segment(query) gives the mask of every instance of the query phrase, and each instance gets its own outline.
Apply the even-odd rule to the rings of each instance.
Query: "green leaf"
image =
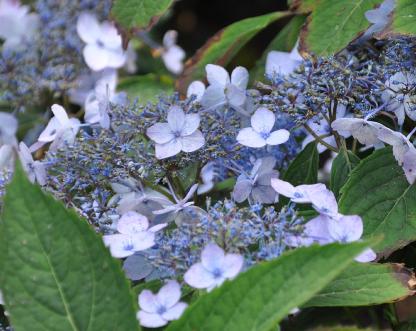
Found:
[[[126,92],[130,99],[138,98],[140,103],[143,104],[149,102],[156,102],[161,94],[169,94],[173,92],[173,82],[171,78],[167,76],[159,76],[152,74],[148,74],[146,75],[138,76],[122,79],[117,88],[119,92],[120,91]]]
[[[354,263],[349,266],[320,292],[304,305],[304,307],[319,306],[363,306],[379,304],[395,301],[406,297],[414,293],[409,286],[415,281],[415,277],[410,270],[405,268],[399,264],[384,264]]]
[[[166,330],[171,331],[189,331],[194,330],[215,331],[222,330],[233,331],[248,330],[269,331],[294,308],[299,306],[319,291],[351,263],[352,259],[366,247],[367,243],[358,242],[347,245],[333,244],[322,246],[315,245],[296,249],[284,254],[278,259],[256,265],[240,275],[234,280],[226,283],[208,294],[202,296],[186,310],[181,319],[172,323]]]
[[[256,63],[254,69],[250,73],[250,78],[253,80],[260,80],[264,79],[265,69],[266,62],[268,53],[273,50],[280,51],[284,51],[288,52],[292,50],[292,49],[296,43],[301,27],[305,21],[305,16],[300,15],[292,18],[288,24],[282,29],[270,43],[267,47],[262,56]]]
[[[138,29],[145,29],[156,23],[161,15],[167,11],[172,4],[174,0],[114,0],[111,12],[111,17],[122,27],[127,30],[135,28]]]
[[[283,179],[289,182],[295,186],[303,184],[313,184],[317,182],[318,169],[319,165],[319,154],[315,142],[311,142],[302,150],[292,162],[284,174]]]
[[[245,19],[234,23],[226,27],[218,32],[206,42],[204,46],[198,50],[192,58],[186,62],[184,71],[177,81],[177,88],[181,93],[186,94],[187,86],[193,81],[197,79],[203,79],[205,76],[205,66],[208,64],[217,64],[223,66],[227,65],[242,47],[259,32],[275,21],[291,14],[288,12],[275,12],[269,14]]]
[[[85,330],[94,331],[111,330],[130,331],[139,329],[135,315],[136,311],[135,300],[131,294],[128,283],[121,270],[119,262],[112,257],[100,238],[85,220],[80,219],[74,211],[65,209],[62,203],[55,200],[48,194],[43,193],[40,187],[29,182],[19,164],[11,183],[7,189],[0,230],[4,248],[1,257],[1,265],[3,270],[1,287],[14,330]]]
[[[350,215],[359,215],[363,218],[364,228],[364,238],[383,235],[385,237],[374,249],[385,257],[395,250],[404,246],[410,242],[416,240],[416,186],[408,183],[401,168],[394,158],[391,147],[387,147],[374,152],[360,163],[352,172],[347,182],[341,190],[341,198],[339,203],[340,213]]]
[[[310,16],[306,25],[302,30],[300,37],[300,50],[319,55],[331,55],[340,51],[346,47],[349,43],[359,37],[370,25],[364,15],[366,11],[370,10],[380,4],[383,0],[320,0]]]
[[[411,320],[399,324],[395,330],[398,331],[412,331],[416,330],[416,320]]]
[[[391,23],[387,30],[383,35],[416,35],[416,27],[415,23],[416,11],[416,2],[413,0],[395,0],[395,7],[392,14]]]
[[[321,0],[294,0],[289,4],[290,6],[290,10],[294,11],[298,13],[308,13],[316,9],[317,6]]]
[[[345,149],[341,149],[339,153],[332,163],[330,183],[330,188],[333,193],[338,197],[340,189],[344,185],[348,178],[351,172],[360,161],[360,159],[353,153]]]

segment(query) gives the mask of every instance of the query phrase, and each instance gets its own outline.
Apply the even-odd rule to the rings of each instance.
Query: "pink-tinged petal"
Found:
[[[140,232],[146,231],[148,229],[149,225],[148,219],[145,216],[138,213],[134,211],[130,211],[123,214],[118,222],[117,226],[117,230],[119,233],[126,234],[134,234]]]
[[[156,158],[161,159],[171,157],[179,153],[182,149],[182,144],[180,140],[176,139],[173,140],[165,144],[155,144],[155,152]]]
[[[149,313],[154,313],[158,310],[159,304],[158,300],[156,295],[154,294],[149,290],[143,290],[140,294],[138,298],[138,302],[141,309],[146,312]]]
[[[200,123],[200,116],[197,114],[188,114],[186,115],[185,116],[185,121],[184,125],[182,129],[182,136],[186,136],[190,135],[195,132],[198,128]]]
[[[255,113],[252,115],[251,120],[251,125],[254,130],[259,133],[270,133],[275,123],[275,117],[274,113],[266,108],[262,107],[258,109],[257,109]]]
[[[291,184],[290,183],[277,178],[272,178],[271,181],[271,185],[272,187],[276,192],[289,198],[297,198],[294,196],[295,192],[295,187]]]
[[[178,302],[178,303],[169,309],[164,313],[163,312],[162,317],[166,320],[170,321],[179,319],[185,310],[188,306],[189,305],[183,302]]]
[[[269,137],[266,139],[266,143],[269,145],[277,145],[282,144],[288,141],[290,135],[289,131],[288,131],[284,129],[280,129],[271,133]]]
[[[260,148],[266,146],[266,140],[262,137],[260,133],[256,132],[253,128],[249,127],[248,128],[244,128],[240,130],[236,138],[239,143],[245,146],[253,148]]]
[[[205,139],[201,131],[197,130],[190,135],[185,136],[180,138],[180,140],[182,145],[181,150],[188,153],[193,152],[199,149],[204,146],[205,143]]]
[[[216,85],[210,85],[206,90],[201,99],[201,104],[207,109],[214,109],[221,106],[226,104],[226,99],[225,94],[224,87]]]
[[[86,43],[92,43],[97,42],[95,41],[99,39],[101,32],[99,22],[95,16],[88,13],[82,13],[79,17],[77,21],[77,32],[82,41]]]
[[[341,215],[336,219],[330,219],[328,223],[328,230],[332,238],[337,241],[342,242],[351,242],[356,241],[360,239],[363,233],[363,224],[360,216],[356,215],[352,215],[346,216]]]
[[[159,291],[157,294],[157,299],[159,303],[167,309],[172,307],[177,303],[179,302],[181,295],[181,290],[180,286],[177,281],[171,280],[169,280]]]
[[[181,133],[184,126],[185,118],[185,114],[182,108],[178,106],[172,106],[168,111],[167,120],[172,132],[176,132]]]
[[[242,67],[243,66],[238,66],[232,71],[231,78],[231,84],[235,85],[237,87],[242,90],[245,90],[247,87],[249,79],[249,74],[246,68]]]
[[[223,87],[224,89],[226,85],[230,83],[230,78],[228,72],[222,67],[217,65],[209,64],[206,67],[207,79],[210,85],[217,85]]]
[[[192,287],[196,288],[201,289],[207,288],[211,286],[215,283],[215,278],[214,280],[213,274],[203,267],[202,263],[197,263],[193,265],[192,265],[188,271],[184,274],[184,279],[186,283]]]
[[[240,203],[246,200],[249,196],[252,190],[253,186],[252,181],[248,179],[240,179],[242,180],[237,180],[237,182],[234,187],[234,189],[232,195],[233,199],[237,202]]]
[[[366,249],[366,250],[355,258],[356,261],[359,262],[364,263],[374,261],[377,257],[376,253],[371,249]]]
[[[156,328],[161,327],[169,323],[158,314],[148,313],[144,311],[139,311],[137,314],[137,318],[142,326],[149,328]]]
[[[155,124],[148,128],[146,132],[147,136],[158,144],[163,144],[167,143],[175,138],[168,123],[155,123]]]
[[[205,91],[205,84],[200,81],[194,81],[188,86],[187,93],[187,97],[189,98],[194,95],[195,97],[196,95],[196,101],[200,101]]]
[[[241,255],[237,254],[226,254],[224,258],[223,265],[222,264],[223,276],[226,278],[232,279],[238,275],[238,274],[242,269],[244,263],[244,259]]]
[[[85,61],[89,68],[93,70],[94,71],[98,71],[102,70],[106,68],[108,64],[108,53],[102,48],[94,44],[88,44],[84,47],[83,52],[83,56]]]
[[[203,250],[201,254],[201,262],[204,268],[212,272],[222,267],[224,260],[224,251],[219,246],[214,243],[209,243]]]

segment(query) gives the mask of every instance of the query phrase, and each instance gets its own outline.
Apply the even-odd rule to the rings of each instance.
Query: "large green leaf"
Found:
[[[360,159],[353,153],[345,149],[341,149],[339,153],[332,163],[331,171],[330,184],[330,188],[337,197],[341,188],[345,183],[347,181],[348,177],[351,172],[360,161]]]
[[[138,98],[141,104],[149,102],[156,102],[161,94],[169,94],[173,92],[173,82],[171,78],[167,76],[159,76],[152,74],[148,74],[146,75],[130,77],[122,79],[118,85],[117,89],[122,92],[126,92],[130,99]]]
[[[411,271],[398,264],[378,264],[354,263],[349,266],[320,292],[304,305],[305,307],[312,306],[363,306],[372,305],[395,301],[407,297],[415,292],[410,288],[415,280],[414,276]]]
[[[198,50],[194,56],[186,62],[184,71],[177,81],[177,86],[178,90],[185,94],[188,86],[193,80],[205,78],[205,66],[208,64],[217,64],[223,66],[227,65],[230,61],[245,44],[259,32],[275,21],[291,14],[288,12],[275,12],[269,14],[245,19],[234,23],[226,27],[218,32],[206,42],[204,46]]]
[[[392,14],[392,21],[386,33],[389,35],[398,35],[396,34],[405,35],[416,35],[416,26],[415,22],[416,12],[416,2],[413,0],[395,0],[395,8]]]
[[[284,51],[288,52],[292,50],[292,49],[296,43],[301,27],[305,21],[305,16],[300,15],[292,18],[288,24],[282,29],[270,43],[267,47],[260,59],[256,62],[255,67],[251,70],[250,75],[251,80],[264,80],[265,68],[268,53],[273,50],[278,51]]]
[[[367,244],[362,242],[345,245],[333,244],[322,246],[313,246],[296,249],[283,255],[278,259],[255,266],[240,275],[234,280],[225,284],[206,295],[202,296],[186,310],[181,319],[172,323],[167,330],[172,331],[189,331],[193,330],[214,331],[222,330],[233,331],[250,330],[269,331],[294,308],[299,306],[310,298],[339,274]]]
[[[365,329],[354,326],[333,326],[329,327],[319,327],[309,330],[312,331],[376,331],[376,329],[370,328],[365,328]]]
[[[114,0],[111,12],[112,16],[120,26],[127,30],[134,28],[139,29],[143,29],[147,28],[156,22],[163,13],[167,11],[172,4],[174,0]]]
[[[364,237],[368,238],[374,235],[384,235],[384,239],[375,247],[377,252],[385,256],[397,249],[416,239],[416,185],[409,185],[402,169],[397,163],[393,156],[391,147],[387,147],[373,153],[359,164],[352,172],[347,182],[341,191],[341,198],[339,204],[341,214],[359,215],[363,218],[364,226]]]
[[[84,330],[95,331],[110,330],[129,331],[138,330],[138,323],[135,317],[135,301],[130,292],[128,283],[121,270],[119,262],[112,257],[100,238],[93,230],[86,221],[79,218],[74,211],[65,209],[62,203],[54,200],[50,195],[43,193],[39,187],[30,183],[19,165],[7,190],[0,229],[4,251],[1,256],[2,276],[1,286],[14,330],[18,331],[57,330]]]
[[[338,52],[347,46],[353,40],[360,36],[370,25],[364,15],[366,11],[370,10],[380,4],[383,0],[320,0],[316,5],[309,18],[306,26],[302,29],[300,42],[301,50],[319,55],[331,55]]]
[[[319,163],[319,154],[315,142],[311,142],[302,150],[292,162],[284,174],[283,177],[284,180],[289,182],[295,186],[303,184],[313,184],[317,182],[318,169]]]

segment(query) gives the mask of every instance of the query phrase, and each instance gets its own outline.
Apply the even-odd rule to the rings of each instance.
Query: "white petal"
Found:
[[[135,234],[131,236],[131,239],[134,245],[134,248],[135,252],[145,250],[155,245],[154,238],[155,240],[155,233],[150,231],[146,231],[144,232],[140,232]]]
[[[202,98],[201,99],[201,103],[205,108],[210,109],[214,109],[223,105],[226,103],[226,99],[225,94],[224,87],[216,85],[210,85],[206,90]]]
[[[177,139],[175,139],[165,144],[155,144],[155,152],[156,158],[161,159],[167,158],[173,156],[177,154],[182,150],[182,146],[181,142]]]
[[[120,49],[116,50],[107,50],[107,56],[106,54],[107,60],[107,65],[105,65],[109,68],[114,68],[114,69],[123,67],[126,62],[127,58],[125,51],[120,47]]]
[[[320,213],[323,214],[330,216],[333,216],[338,214],[338,207],[337,202],[334,195],[331,191],[327,190],[323,190],[323,191],[316,192],[316,194],[311,195],[310,198],[314,208]]]
[[[155,124],[148,128],[146,132],[147,136],[158,144],[163,144],[167,143],[175,138],[168,123],[155,123]]]
[[[88,13],[81,13],[77,21],[77,32],[80,38],[86,43],[94,43],[100,36],[101,32],[99,23],[96,17]]]
[[[247,179],[240,179],[242,180],[237,180],[237,182],[234,187],[233,194],[232,193],[233,198],[236,202],[240,203],[246,200],[249,196],[252,190],[253,186],[251,180]]]
[[[374,261],[377,257],[376,253],[371,249],[369,249],[371,248],[367,249],[362,253],[355,258],[356,261],[359,262],[364,263]]]
[[[295,188],[294,196],[292,199],[293,202],[298,203],[311,203],[311,199],[310,197],[315,195],[316,194],[320,194],[320,192],[325,191],[327,190],[325,185],[320,183],[316,184],[308,185],[300,185],[296,187]]]
[[[165,48],[169,48],[175,45],[177,40],[178,32],[174,30],[169,30],[164,34],[163,41],[163,45]]]
[[[126,234],[132,234],[145,231],[148,229],[149,225],[148,219],[145,216],[138,213],[134,211],[130,211],[123,214],[117,224],[117,230],[119,233]]]
[[[217,245],[213,243],[209,243],[203,250],[201,254],[201,262],[204,268],[212,272],[216,270],[217,269],[221,268],[224,261],[224,251]]]
[[[300,62],[299,60],[294,60],[290,53],[286,52],[272,51],[268,53],[266,61],[266,75],[272,76],[277,74],[286,75],[291,73],[299,66]]]
[[[176,304],[180,299],[181,295],[181,291],[180,286],[177,281],[171,280],[170,280],[160,289],[157,295],[157,299],[159,303],[163,306],[167,308],[170,308]]]
[[[414,147],[410,147],[408,151],[404,154],[403,161],[403,166],[402,166],[408,181],[411,185],[415,182],[416,178],[416,150]]]
[[[201,289],[207,288],[215,284],[215,280],[212,274],[202,266],[202,263],[195,263],[197,264],[192,265],[188,271],[184,274],[184,279],[186,283],[192,287],[196,288]]]
[[[33,158],[29,149],[24,142],[20,142],[19,145],[19,156],[23,163],[32,163],[34,162]]]
[[[223,87],[224,89],[226,85],[230,83],[230,78],[228,72],[222,67],[217,65],[211,64],[207,64],[206,67],[207,79],[210,85],[217,85]]]
[[[273,131],[270,135],[266,140],[266,143],[269,145],[277,145],[282,144],[288,141],[290,135],[289,131],[288,131],[284,129],[280,129],[280,130]]]
[[[38,161],[35,161],[33,167],[34,165],[34,171],[36,179],[39,185],[43,186],[47,184],[46,183],[47,175],[45,166],[42,162]]]
[[[184,136],[190,135],[196,131],[199,126],[200,122],[200,116],[197,114],[189,114],[185,115],[185,122],[182,131],[181,135]]]
[[[138,301],[140,308],[146,312],[150,313],[154,313],[157,311],[159,303],[157,299],[157,296],[154,294],[149,290],[143,290],[140,294],[138,298]]]
[[[187,93],[187,97],[189,98],[193,95],[197,96],[196,97],[196,101],[200,101],[205,91],[205,85],[200,81],[194,81],[188,86]]]
[[[205,142],[204,136],[202,134],[199,130],[196,130],[195,132],[190,135],[184,136],[186,137],[181,137],[180,140],[182,145],[181,150],[185,152],[193,152],[199,149],[203,146],[204,146]]]
[[[326,244],[334,241],[333,240],[328,230],[328,223],[330,220],[330,218],[324,215],[319,215],[306,223],[304,233],[307,237],[316,242],[320,244]]]
[[[233,70],[233,71],[231,75],[231,84],[235,85],[237,87],[242,90],[245,90],[247,87],[249,79],[249,74],[246,68],[239,66]]]
[[[108,65],[109,58],[108,57],[108,52],[103,48],[97,46],[97,45],[93,44],[89,44],[84,47],[83,52],[84,59],[89,68],[93,70],[94,71],[99,71],[105,69]]]
[[[328,230],[332,238],[337,241],[342,242],[351,242],[356,241],[360,239],[363,233],[363,224],[360,216],[356,215],[351,215],[345,216],[341,215],[336,219],[331,219],[328,223]]]
[[[185,118],[185,114],[182,108],[178,106],[172,106],[168,111],[167,120],[172,132],[177,132],[181,133],[182,130],[184,126]]]
[[[186,303],[182,302],[178,302],[178,303],[169,309],[164,313],[162,315],[163,318],[169,321],[176,320],[180,318],[184,311],[188,306]]]
[[[121,36],[118,32],[116,27],[111,23],[106,21],[101,24],[100,29],[100,34],[99,41],[103,44],[106,49],[111,50],[117,50],[121,51],[122,49],[122,40]]]
[[[244,258],[241,255],[237,254],[226,254],[224,259],[222,269],[223,267],[223,276],[227,278],[232,279],[237,276],[237,275],[241,270],[243,266],[244,262]]]
[[[137,318],[142,326],[149,328],[158,328],[163,326],[169,323],[158,314],[147,313],[147,312],[140,310],[137,314]]]
[[[276,192],[289,198],[293,198],[295,193],[295,187],[288,182],[282,180],[277,178],[272,178],[271,181],[271,185],[272,187]]]
[[[236,85],[228,84],[225,90],[226,98],[231,107],[242,107],[244,104],[246,100],[246,95],[245,90],[243,90],[235,86]]]
[[[277,194],[270,185],[258,185],[254,187],[253,188],[251,194],[254,201],[258,202],[262,204],[272,204],[276,202],[277,202],[278,195]]]
[[[258,109],[257,109],[255,113],[252,115],[251,120],[251,125],[254,130],[259,133],[270,133],[275,123],[275,117],[274,113],[266,108],[262,107]]]
[[[180,47],[176,45],[169,47],[162,55],[162,58],[167,69],[174,74],[180,74],[183,70],[183,59],[184,61],[186,55],[184,50]]]
[[[43,130],[38,139],[38,141],[43,142],[50,142],[54,140],[55,139],[58,132],[61,128],[61,126],[57,118],[53,117],[54,118],[51,118],[48,124],[44,130]]]
[[[8,136],[13,136],[15,135],[17,131],[18,125],[17,119],[11,114],[4,112],[0,112],[0,135],[5,134]],[[7,142],[2,142],[5,143]]]
[[[242,145],[254,148],[260,148],[265,146],[266,144],[266,140],[257,132],[250,127],[240,130],[240,131],[237,136],[237,141]]]
[[[67,114],[64,108],[61,106],[57,104],[55,104],[51,106],[51,109],[55,117],[59,122],[62,127],[67,127],[69,123],[69,119]]]
[[[134,245],[131,240],[130,236],[121,234],[116,234],[112,235],[107,235],[103,236],[104,244],[110,248],[111,255],[116,258],[124,258],[131,255],[135,253]]]

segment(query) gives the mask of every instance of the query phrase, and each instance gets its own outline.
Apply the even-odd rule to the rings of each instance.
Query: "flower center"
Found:
[[[215,269],[214,269],[212,273],[214,278],[217,279],[221,277],[223,273],[221,269],[217,268]]]
[[[157,313],[160,315],[164,314],[167,310],[165,306],[159,306],[157,309]]]

